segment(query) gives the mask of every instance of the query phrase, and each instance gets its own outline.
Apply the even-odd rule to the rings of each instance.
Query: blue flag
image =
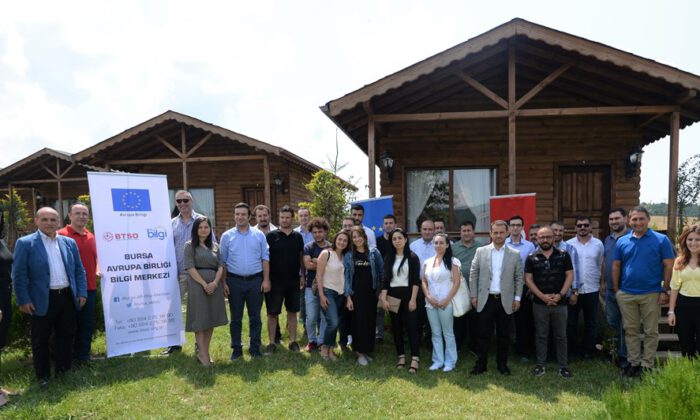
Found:
[[[115,211],[151,211],[151,205],[150,201],[149,190],[145,189],[111,189],[113,209]]]
[[[361,200],[350,203],[351,205],[356,204],[361,204],[364,208],[364,217],[363,224],[373,230],[376,236],[383,235],[383,220],[385,215],[393,214],[393,196],[385,196],[376,198]]]

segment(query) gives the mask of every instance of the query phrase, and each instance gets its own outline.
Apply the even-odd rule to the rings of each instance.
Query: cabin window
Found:
[[[214,188],[193,188],[188,190],[193,197],[194,203],[194,211],[209,218],[213,227],[216,227],[215,204]],[[172,217],[176,217],[179,213],[176,206],[175,199],[175,194],[180,189],[169,189],[169,195],[170,207],[172,210]]]
[[[446,169],[408,170],[406,183],[407,201],[407,228],[409,232],[419,232],[421,222],[427,218],[441,218],[445,220],[447,229],[451,231],[458,231],[461,222],[467,220],[474,221],[476,232],[489,232],[489,197],[496,194],[496,170],[491,168],[456,168]]]

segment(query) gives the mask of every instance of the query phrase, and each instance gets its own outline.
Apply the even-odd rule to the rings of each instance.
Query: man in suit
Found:
[[[523,269],[519,251],[505,245],[509,225],[504,221],[498,220],[492,223],[490,229],[491,244],[478,248],[471,265],[470,276],[470,294],[472,306],[477,309],[477,361],[470,374],[477,375],[486,372],[487,366],[488,349],[495,323],[497,338],[497,369],[503,375],[510,375],[510,371],[507,365],[507,359],[510,334],[511,315],[519,309],[523,285]]]
[[[18,239],[15,246],[12,274],[13,284],[17,303],[21,311],[31,316],[31,334],[33,361],[36,375],[41,385],[46,385],[50,376],[49,338],[54,331],[56,339],[55,353],[55,371],[57,376],[70,369],[74,336],[76,329],[76,312],[86,303],[87,291],[86,276],[76,243],[73,239],[56,234],[59,224],[59,215],[53,208],[45,207],[38,210],[34,218],[34,223],[38,228],[37,232]]]

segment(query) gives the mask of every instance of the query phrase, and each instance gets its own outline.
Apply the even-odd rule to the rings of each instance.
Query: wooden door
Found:
[[[611,203],[610,176],[611,171],[609,165],[598,165],[594,166],[560,166],[558,172],[558,217],[566,226],[565,240],[575,235],[575,218],[579,215],[586,215],[591,217],[593,235],[599,238],[604,238],[608,233],[607,213]]]
[[[264,188],[260,187],[243,187],[243,194],[244,200],[250,207],[251,213],[256,206],[260,204],[264,204],[270,207],[272,213],[271,216],[276,214],[275,201],[275,194],[274,190],[271,190],[271,197],[272,203],[266,203],[265,200]],[[254,219],[250,223],[255,224]],[[276,220],[272,223],[276,224]]]

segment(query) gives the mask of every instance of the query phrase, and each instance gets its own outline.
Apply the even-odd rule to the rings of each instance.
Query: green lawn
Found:
[[[182,353],[163,358],[155,351],[134,356],[95,360],[91,366],[77,369],[43,389],[37,386],[27,350],[12,350],[3,354],[2,373],[5,387],[21,392],[0,414],[2,418],[90,417],[95,418],[192,418],[196,416],[212,418],[287,418],[291,417],[362,418],[416,417],[507,418],[596,418],[607,417],[604,394],[615,383],[624,390],[637,385],[619,378],[616,370],[604,361],[572,363],[573,380],[559,378],[553,363],[544,377],[534,378],[529,373],[532,365],[513,360],[509,363],[514,375],[507,377],[499,376],[491,359],[488,373],[475,378],[468,374],[474,362],[472,354],[461,352],[457,370],[449,373],[427,371],[431,354],[423,350],[421,368],[416,376],[395,368],[396,359],[391,336],[377,350],[374,361],[368,367],[360,367],[349,353],[334,362],[322,361],[318,354],[290,353],[283,344],[274,355],[252,360],[246,353],[245,359],[230,363],[228,327],[218,327],[215,332],[211,352],[216,364],[210,369],[201,367],[193,355],[193,335],[188,333],[188,341]],[[104,355],[106,350],[104,336],[100,334],[93,345],[93,354]],[[247,321],[244,321],[244,336],[247,341]],[[266,330],[263,326],[263,343],[267,343]]]

